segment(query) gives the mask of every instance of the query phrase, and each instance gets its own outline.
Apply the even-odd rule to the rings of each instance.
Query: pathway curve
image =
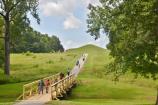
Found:
[[[51,92],[45,93],[45,92],[44,90],[44,94],[39,94],[41,95],[38,94],[29,98],[28,100],[23,100],[19,102],[18,102],[15,104],[13,105],[44,105],[46,102],[51,101]],[[70,73],[73,74],[74,73],[76,77],[77,77],[84,64],[85,63],[86,59],[88,56],[88,54],[83,54],[79,60],[80,67],[79,65],[75,65],[73,69],[72,69]],[[84,58],[85,60],[83,60]]]

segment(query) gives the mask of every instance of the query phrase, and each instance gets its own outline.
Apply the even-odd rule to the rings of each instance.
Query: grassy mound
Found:
[[[67,50],[66,52],[62,53],[32,54],[34,53],[28,54],[11,54],[11,80],[6,80],[5,84],[0,84],[0,90],[4,91],[0,93],[0,101],[3,102],[12,101],[16,99],[18,95],[22,92],[22,84],[47,76],[52,75],[58,72],[66,72],[68,67],[72,68],[79,57],[84,53],[88,53],[89,55],[85,65],[78,77],[78,86],[73,90],[71,95],[68,100],[62,101],[54,101],[47,104],[50,105],[151,105],[155,102],[156,90],[157,81],[154,81],[141,78],[134,80],[132,74],[128,74],[120,78],[120,81],[116,83],[113,81],[113,76],[110,75],[108,76],[105,75],[105,71],[107,70],[106,65],[112,61],[112,57],[109,56],[109,51],[105,49],[92,45],[87,45],[82,47],[74,49]],[[4,75],[0,72],[0,77]],[[10,88],[10,91],[7,89]]]

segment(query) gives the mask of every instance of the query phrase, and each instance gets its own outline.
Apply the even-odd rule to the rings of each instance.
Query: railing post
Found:
[[[25,98],[25,86],[23,86],[23,101]]]
[[[31,97],[32,94],[32,86],[31,84],[30,95]]]
[[[52,101],[53,97],[52,94],[53,96],[52,91],[52,85],[50,88],[51,99]]]

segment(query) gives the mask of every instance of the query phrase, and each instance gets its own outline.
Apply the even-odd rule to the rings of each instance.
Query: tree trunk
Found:
[[[10,44],[9,46],[10,40],[10,26],[9,15],[9,13],[7,17],[6,15],[5,22],[5,45],[4,43],[5,49],[5,64],[4,73],[9,76],[10,74]]]
[[[157,89],[157,93],[156,104],[154,105],[158,105],[158,87]]]

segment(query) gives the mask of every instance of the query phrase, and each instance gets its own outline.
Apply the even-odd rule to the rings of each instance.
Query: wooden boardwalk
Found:
[[[39,80],[37,81],[35,81],[31,83],[24,85],[23,90],[23,96],[22,94],[23,100],[21,101],[16,103],[15,105],[42,105],[47,102],[53,100],[57,99],[61,97],[62,97],[67,94],[67,93],[72,87],[75,83],[75,81],[86,60],[86,59],[88,56],[88,54],[84,54],[80,57],[79,61],[79,65],[75,65],[73,69],[71,71],[69,76],[67,76],[64,78],[55,82],[55,79],[56,81],[59,77],[59,74],[54,75],[49,77],[44,78],[44,80],[49,79],[50,79],[51,83],[52,83],[50,87],[49,88],[49,92],[47,93],[46,94],[45,89],[43,94],[38,94],[37,90],[38,90],[37,88]]]

